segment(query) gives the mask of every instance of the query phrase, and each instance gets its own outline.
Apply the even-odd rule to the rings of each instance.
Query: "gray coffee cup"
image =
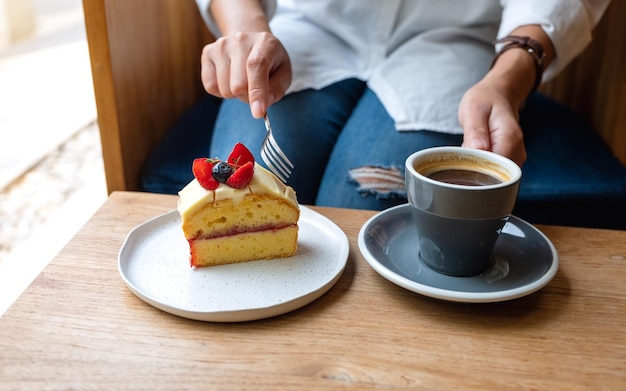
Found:
[[[405,179],[409,204],[411,205],[419,243],[419,256],[426,265],[439,272],[455,276],[469,276],[479,274],[491,266],[493,249],[503,227],[511,213],[516,201],[521,175],[521,169],[516,163],[500,155],[491,152],[461,147],[435,147],[416,152],[407,158]]]

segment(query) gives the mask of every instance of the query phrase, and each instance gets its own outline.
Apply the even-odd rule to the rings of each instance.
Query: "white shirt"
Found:
[[[280,39],[290,56],[294,79],[287,93],[310,88],[318,89],[348,78],[357,78],[365,81],[376,94],[394,121],[398,130],[417,130],[424,129],[452,133],[463,133],[458,118],[458,105],[465,91],[485,75],[494,56],[493,40],[503,37],[521,25],[540,24],[551,39],[557,56],[544,73],[543,81],[548,80],[560,71],[590,43],[592,30],[611,0],[334,0],[261,0],[274,35]],[[218,38],[220,33],[208,10],[210,0],[196,0],[209,30]]]

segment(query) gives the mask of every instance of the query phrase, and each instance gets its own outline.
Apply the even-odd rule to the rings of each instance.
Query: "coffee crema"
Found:
[[[452,184],[470,186],[482,186],[499,184],[503,182],[501,179],[483,172],[463,169],[450,168],[436,171],[426,175],[430,178],[437,181]]]

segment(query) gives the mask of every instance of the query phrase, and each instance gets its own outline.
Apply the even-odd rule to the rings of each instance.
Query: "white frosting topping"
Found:
[[[195,178],[179,192],[178,210],[182,217],[189,217],[194,214],[206,204],[225,199],[231,199],[235,202],[239,202],[246,194],[268,194],[284,198],[298,208],[296,196],[294,190],[290,187],[285,185],[273,174],[261,166],[255,163],[253,178],[249,185],[241,189],[236,189],[223,184],[214,190],[205,190]]]

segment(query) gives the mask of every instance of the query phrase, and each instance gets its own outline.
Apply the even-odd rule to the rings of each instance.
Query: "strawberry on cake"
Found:
[[[183,233],[190,246],[190,261],[192,268],[290,256],[295,254],[297,247],[299,208],[294,190],[290,187],[285,185],[272,173],[255,163],[253,155],[243,144],[239,143],[234,148],[226,161],[215,158],[198,158],[193,161],[192,170],[195,178],[179,192],[178,210],[181,216]]]

